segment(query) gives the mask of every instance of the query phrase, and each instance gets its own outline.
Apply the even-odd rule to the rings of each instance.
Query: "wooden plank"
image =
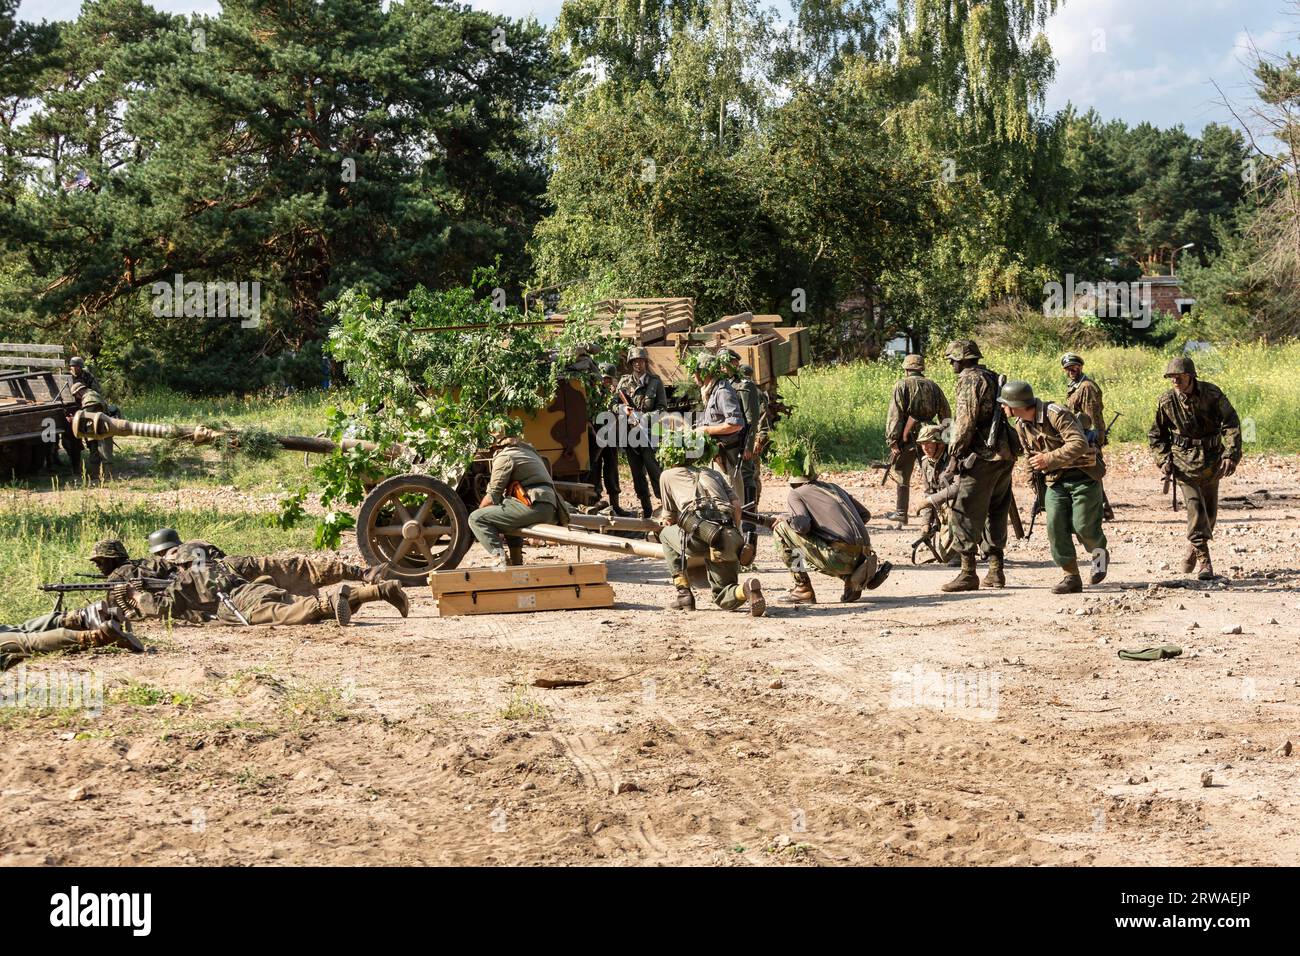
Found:
[[[558,587],[467,593],[448,593],[438,597],[439,617],[482,614],[527,613],[556,610],[600,608],[614,606],[614,592],[609,584],[589,584],[570,587]]]
[[[526,566],[496,569],[468,569],[433,572],[428,579],[434,596],[449,593],[476,592],[571,585],[581,585],[606,583],[606,566],[598,561],[546,566]]]
[[[0,351],[15,351],[35,353],[53,353],[61,355],[64,351],[63,346],[58,345],[38,344],[30,344],[0,343]]]
[[[66,366],[66,362],[62,359],[15,356],[0,354],[0,367],[45,368],[62,368]]]

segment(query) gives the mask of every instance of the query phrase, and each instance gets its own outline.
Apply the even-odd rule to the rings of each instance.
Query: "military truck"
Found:
[[[0,343],[0,480],[30,474],[47,466],[69,428],[68,418],[77,408],[72,396],[71,377],[65,373],[62,346]]]

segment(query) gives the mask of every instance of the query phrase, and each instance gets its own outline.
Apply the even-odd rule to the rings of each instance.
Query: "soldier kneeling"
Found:
[[[1095,558],[1090,583],[1096,586],[1105,578],[1109,558],[1103,526],[1103,498],[1101,481],[1106,469],[1073,413],[1066,407],[1036,399],[1029,383],[1012,380],[1004,385],[997,400],[1006,407],[1009,418],[1028,457],[1028,466],[1044,475],[1047,487],[1045,502],[1048,538],[1053,559],[1065,572],[1064,579],[1053,588],[1054,593],[1077,593],[1082,591],[1082,581],[1073,540],[1075,536]]]
[[[842,602],[857,601],[864,589],[875,589],[887,578],[892,568],[889,562],[880,563],[871,545],[866,523],[872,517],[867,509],[838,485],[818,480],[810,450],[790,456],[785,465],[789,478],[788,515],[777,520],[771,528],[779,543],[783,561],[791,571],[796,586],[780,600],[783,604],[816,604],[816,597],[809,572],[812,569],[843,581]]]
[[[687,562],[690,557],[703,557],[715,605],[724,610],[736,609],[748,601],[751,615],[758,617],[765,613],[766,604],[758,578],[750,577],[742,584],[738,583],[740,567],[739,554],[744,542],[740,529],[741,505],[728,479],[712,468],[688,464],[688,443],[695,441],[699,460],[709,461],[717,454],[706,436],[666,436],[659,446],[657,460],[662,469],[660,480],[663,506],[660,539],[677,592],[673,608],[695,610],[695,602],[687,574]]]

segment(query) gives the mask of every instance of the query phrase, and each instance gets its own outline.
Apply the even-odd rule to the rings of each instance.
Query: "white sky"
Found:
[[[1209,121],[1232,123],[1231,113],[1222,105],[1212,82],[1217,81],[1229,97],[1242,102],[1249,99],[1248,73],[1244,67],[1251,40],[1265,52],[1300,51],[1300,15],[1291,0],[1065,0],[1048,24],[1047,33],[1058,62],[1058,74],[1046,105],[1054,111],[1071,101],[1083,109],[1094,107],[1104,118],[1120,118],[1132,123],[1148,120],[1162,127],[1180,123],[1195,134]],[[532,16],[548,24],[556,19],[563,0],[469,0],[469,6],[514,17]],[[73,18],[81,0],[23,0],[19,16],[31,20]],[[220,0],[152,0],[153,7],[173,12],[217,12]]]

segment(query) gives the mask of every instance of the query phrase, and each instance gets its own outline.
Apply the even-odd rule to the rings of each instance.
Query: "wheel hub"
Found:
[[[414,520],[409,520],[402,525],[402,536],[404,540],[413,541],[421,537],[422,531],[422,526]]]

